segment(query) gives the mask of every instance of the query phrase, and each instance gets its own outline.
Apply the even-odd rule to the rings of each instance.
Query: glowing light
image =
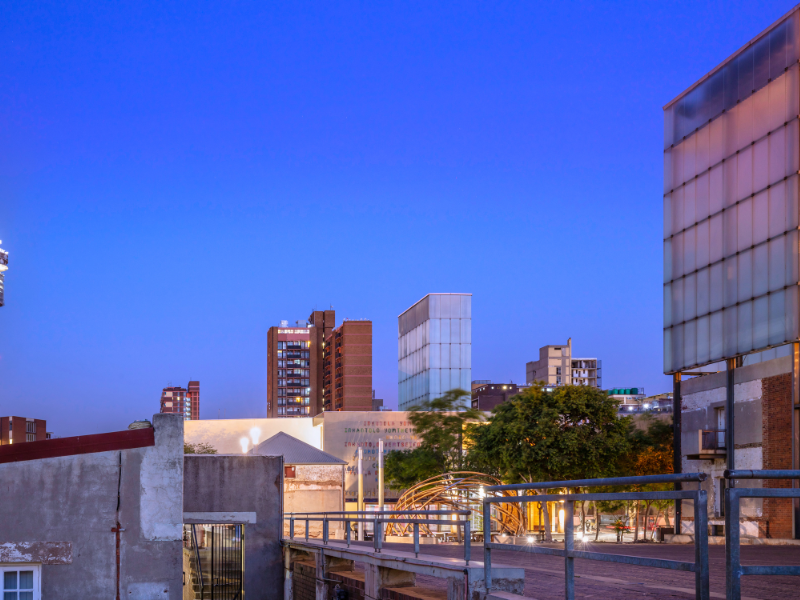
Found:
[[[247,450],[250,442],[248,438],[244,437],[240,439],[240,443],[242,447],[242,453],[245,454],[247,453]]]
[[[527,540],[528,543],[531,544],[532,544],[534,540],[533,537],[528,537]]]
[[[486,493],[484,487],[482,486],[479,488],[478,495],[480,498],[484,498],[486,497]]]
[[[253,427],[250,431],[250,435],[254,448],[258,444],[261,432],[260,428],[256,427]]]
[[[565,513],[564,509],[560,509],[558,515],[560,529],[563,531],[565,519]]]

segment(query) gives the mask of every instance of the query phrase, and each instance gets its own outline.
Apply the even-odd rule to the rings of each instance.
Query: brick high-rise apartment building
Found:
[[[347,320],[327,336],[323,354],[323,394],[325,411],[372,411],[372,322],[364,320]]]
[[[167,387],[162,390],[160,409],[160,413],[182,414],[185,420],[199,420],[200,389],[199,385],[199,381],[189,381],[188,388],[176,387]]]
[[[0,445],[4,445],[16,443],[39,441],[50,439],[50,435],[46,431],[46,420],[25,418],[16,416],[0,417]]]
[[[289,327],[288,321],[282,321],[280,326],[270,328],[268,334],[268,375],[267,416],[271,418],[278,417],[297,417],[314,416],[322,412],[323,400],[323,346],[326,338],[335,326],[335,310],[312,311],[308,321],[297,321],[295,327]]]

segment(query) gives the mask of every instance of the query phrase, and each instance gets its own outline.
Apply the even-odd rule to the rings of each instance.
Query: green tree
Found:
[[[455,389],[447,392],[440,397],[411,408],[410,420],[420,441],[420,445],[411,451],[393,451],[387,454],[385,464],[385,475],[388,486],[397,489],[408,488],[428,478],[448,472],[462,470],[466,467],[464,447],[465,443],[464,435],[467,422],[480,420],[484,417],[481,411],[466,407],[466,401],[472,397],[470,393],[460,389]]]
[[[208,443],[202,442],[195,444],[184,442],[184,454],[218,454],[217,449],[216,449]]]
[[[618,403],[596,388],[585,386],[563,386],[549,392],[536,385],[495,408],[489,421],[484,425],[473,425],[468,429],[471,440],[470,457],[477,464],[494,464],[503,480],[509,483],[552,481],[593,478],[611,475],[616,472],[617,460],[628,451],[628,418],[619,418],[617,414]],[[550,541],[549,514],[544,504],[545,534]]]

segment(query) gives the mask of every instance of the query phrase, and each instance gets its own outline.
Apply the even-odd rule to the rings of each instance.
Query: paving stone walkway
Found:
[[[694,573],[575,559],[576,598],[593,598],[606,600],[694,598]],[[556,600],[564,597],[564,559],[557,557],[493,549],[493,562],[525,568],[526,582],[525,595],[536,600]],[[579,548],[576,542],[576,549],[599,552],[694,562],[694,549],[693,545],[661,544],[630,544],[588,543]],[[800,600],[800,577],[770,576],[745,576],[742,580],[743,597],[752,600]],[[800,546],[741,546],[742,564],[800,565]],[[711,598],[725,599],[725,547],[711,546],[709,552]],[[424,546],[423,553],[441,556],[463,557],[463,547],[454,545]],[[447,588],[444,580],[419,576],[417,585],[435,588]],[[408,544],[384,544],[385,549],[407,550]],[[482,560],[482,547],[475,545],[472,551],[474,560]],[[556,543],[550,547],[562,547]]]

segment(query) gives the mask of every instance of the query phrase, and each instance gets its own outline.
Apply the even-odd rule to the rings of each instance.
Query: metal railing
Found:
[[[740,488],[727,486],[725,490],[726,585],[726,600],[741,600],[741,576],[746,575],[800,575],[800,566],[784,565],[741,565],[740,550],[740,498],[800,498],[800,488]],[[800,479],[800,470],[726,470],[723,475],[727,480],[750,479],[784,479],[795,480]]]
[[[696,490],[599,493],[542,494],[531,496],[518,496],[486,497],[483,501],[484,553],[484,573],[486,589],[491,590],[492,584],[491,549],[514,550],[565,557],[565,600],[574,600],[574,559],[578,558],[675,570],[695,572],[696,599],[709,600],[709,566],[708,557],[707,494],[703,489]],[[694,563],[678,561],[581,551],[574,550],[574,501],[594,501],[688,500],[694,500],[695,537],[694,535],[695,559]],[[564,522],[564,550],[534,545],[525,546],[491,543],[491,507],[493,503],[528,502],[555,502],[564,502],[565,517]],[[708,476],[704,473],[647,476],[581,480],[493,486],[485,488],[486,493],[514,490],[519,491],[608,486],[621,486],[659,484],[672,484],[682,482],[702,482]]]
[[[373,527],[373,547],[376,553],[380,553],[383,542],[382,532],[385,524],[405,523],[413,525],[414,556],[418,557],[420,543],[419,524],[464,527],[464,557],[468,566],[471,554],[470,535],[470,510],[413,510],[411,511],[355,511],[288,513],[284,514],[284,521],[289,519],[289,539],[294,540],[295,521],[305,522],[305,541],[309,540],[309,522],[322,522],[322,541],[326,546],[330,538],[329,527],[331,522],[344,522],[345,538],[348,549],[351,542],[351,523],[371,523]],[[468,517],[462,520],[431,519],[430,516]]]

